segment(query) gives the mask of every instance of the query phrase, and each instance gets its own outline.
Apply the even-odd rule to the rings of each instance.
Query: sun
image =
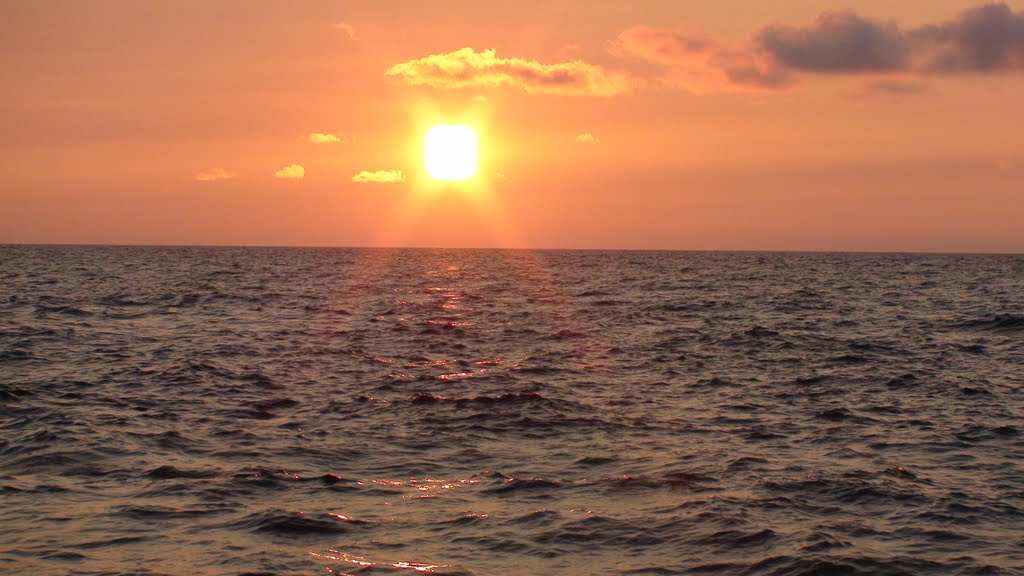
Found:
[[[430,177],[438,180],[455,181],[467,180],[477,172],[478,158],[478,137],[471,127],[463,125],[436,125],[429,129],[424,140],[425,167]]]

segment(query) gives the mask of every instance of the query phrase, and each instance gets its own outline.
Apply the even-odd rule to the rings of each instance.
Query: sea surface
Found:
[[[867,575],[1024,574],[1024,256],[339,249],[60,247],[0,246],[0,574],[442,574],[446,575],[607,574]]]

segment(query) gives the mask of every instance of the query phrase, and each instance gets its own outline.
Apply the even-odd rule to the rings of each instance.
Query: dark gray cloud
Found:
[[[737,86],[752,88],[773,89],[783,88],[791,84],[791,76],[786,69],[754,52],[748,51],[740,51],[722,50],[714,56],[712,60],[725,74],[731,83]]]
[[[1024,11],[1015,13],[1004,3],[984,5],[965,11],[952,21],[913,30],[908,34],[916,50],[921,51],[923,60],[922,71],[929,74],[991,73],[1024,70]]]
[[[746,45],[731,47],[695,33],[636,26],[623,31],[611,45],[613,54],[643,59],[670,68],[669,83],[699,92],[726,89],[778,89],[791,85],[801,72],[810,75],[859,75],[874,79],[864,94],[909,94],[923,91],[923,85],[910,80],[925,76],[1024,71],[1024,11],[1016,12],[1004,2],[985,4],[969,9],[948,20],[919,28],[903,29],[897,22],[864,17],[851,10],[823,13],[813,22],[803,25],[772,25],[761,28]]]
[[[906,38],[895,22],[884,22],[864,18],[851,11],[824,13],[811,25],[802,27],[777,25],[764,28],[757,35],[755,41],[760,48],[772,55],[778,64],[791,69],[815,73],[845,73],[890,72],[906,70],[911,66],[911,50]]]

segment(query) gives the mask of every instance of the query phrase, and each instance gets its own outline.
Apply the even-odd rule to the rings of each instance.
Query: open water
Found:
[[[632,252],[64,247],[0,247],[0,574],[726,574],[759,575],[1024,574],[1024,257],[1000,256]]]

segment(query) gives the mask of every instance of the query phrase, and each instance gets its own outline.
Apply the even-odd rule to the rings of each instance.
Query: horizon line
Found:
[[[477,247],[470,246],[456,247],[432,246],[360,246],[245,244],[147,244],[113,243],[7,242],[0,242],[0,247],[82,247],[105,248],[212,248],[235,249],[289,249],[350,250],[445,250],[468,251],[544,251],[548,252],[563,251],[590,252],[673,252],[696,253],[789,254],[907,255],[964,256],[1024,256],[1024,252],[993,252],[906,250],[828,250],[798,249],[751,249],[747,248],[731,249],[643,248],[591,248],[569,247]]]

